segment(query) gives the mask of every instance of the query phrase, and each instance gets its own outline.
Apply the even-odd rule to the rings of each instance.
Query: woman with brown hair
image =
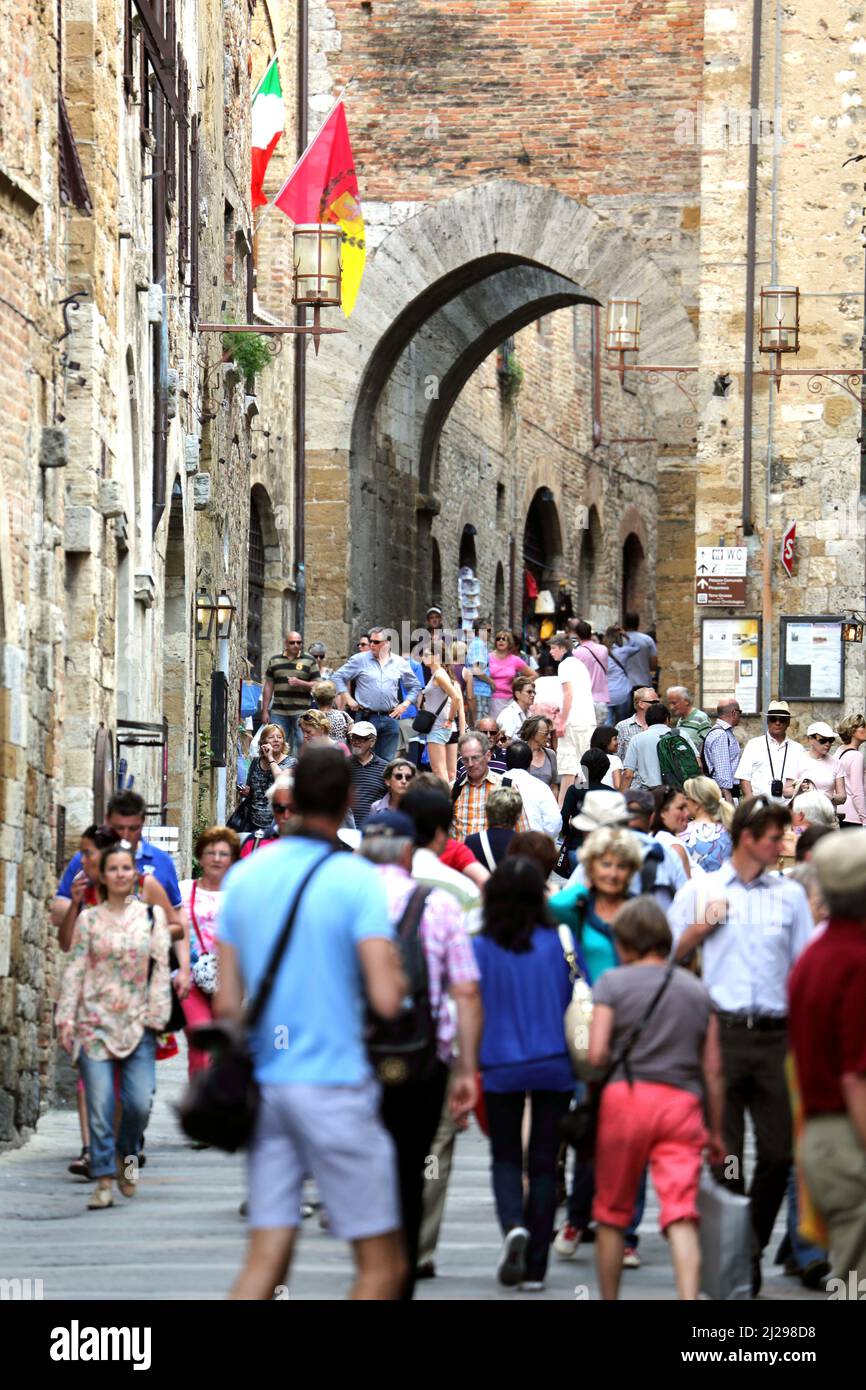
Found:
[[[502,710],[512,701],[512,683],[517,676],[525,676],[534,681],[536,673],[525,663],[518,653],[513,634],[503,629],[496,634],[495,649],[489,659],[489,669],[493,687],[490,714],[493,719],[497,719]]]
[[[210,1022],[213,1016],[213,997],[216,986],[216,973],[208,964],[215,962],[217,918],[222,897],[222,884],[227,872],[240,856],[240,839],[234,831],[224,826],[212,826],[204,831],[197,840],[194,853],[201,870],[200,877],[183,880],[180,884],[182,899],[190,924],[190,953],[193,983],[182,1004],[187,1024],[188,1070],[190,1078],[208,1065],[208,1054],[195,1047],[190,1036],[190,1029]]]
[[[85,1082],[91,1147],[90,1174],[98,1184],[87,1205],[93,1209],[112,1207],[114,1174],[123,1197],[136,1195],[140,1153],[155,1086],[156,1040],[171,1012],[169,965],[170,934],[162,907],[148,905],[134,895],[137,877],[134,852],[127,844],[116,844],[102,850],[99,873],[100,903],[83,911],[75,925],[72,947],[62,982],[57,1011],[57,1028],[60,1045],[70,1053],[78,1049],[78,1064]],[[121,1120],[116,1142],[114,1125],[116,1068],[120,1074]]]

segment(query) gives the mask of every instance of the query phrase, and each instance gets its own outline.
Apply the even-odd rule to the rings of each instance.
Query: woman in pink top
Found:
[[[512,683],[516,676],[525,675],[534,679],[535,674],[516,652],[513,635],[506,630],[502,630],[496,635],[495,651],[489,657],[489,669],[493,687],[490,716],[495,720],[512,698]]]
[[[195,978],[195,964],[202,956],[215,954],[217,918],[222,895],[222,883],[227,871],[240,857],[240,842],[236,833],[226,826],[212,826],[199,835],[195,848],[195,857],[202,870],[200,878],[181,881],[180,887],[183,905],[189,919],[190,953]],[[213,1016],[213,994],[206,993],[194,982],[182,1004],[187,1024],[186,1033],[188,1045],[188,1070],[190,1078],[208,1065],[209,1058],[207,1053],[193,1046],[189,1031],[196,1026],[209,1023]]]
[[[854,826],[866,825],[866,794],[864,788],[863,744],[866,740],[866,718],[860,714],[852,714],[841,721],[837,731],[843,746],[837,755],[838,768],[844,779],[846,799],[839,811],[843,819],[843,825]]]

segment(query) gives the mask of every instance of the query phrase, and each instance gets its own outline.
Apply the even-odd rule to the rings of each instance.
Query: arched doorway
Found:
[[[494,602],[494,628],[496,632],[502,629],[506,622],[505,583],[503,565],[499,561],[496,566],[495,579]]]
[[[251,499],[248,538],[247,642],[247,659],[250,663],[252,678],[262,680],[262,637],[265,585],[265,567],[264,538],[261,521],[255,499]]]
[[[562,560],[562,538],[558,513],[552,490],[542,486],[534,495],[527,514],[523,535],[524,595],[524,623],[535,622],[536,600],[542,590],[549,589]]]
[[[166,823],[181,826],[187,804],[186,787],[191,781],[191,765],[187,724],[187,688],[191,669],[190,646],[190,617],[186,578],[184,513],[182,487],[178,476],[172,488],[166,549],[164,589],[163,670],[163,715],[167,724],[168,740],[165,756],[167,761],[166,798],[163,814]]]
[[[629,612],[642,613],[645,607],[647,570],[644,549],[640,538],[632,531],[625,539],[622,552],[622,616]]]
[[[442,579],[441,556],[439,544],[434,537],[431,541],[431,566],[430,589],[430,603],[434,606],[441,606],[442,600]]]
[[[460,541],[458,564],[459,569],[470,568],[475,574],[477,567],[477,561],[475,539],[477,532],[475,526],[468,524],[463,529]]]

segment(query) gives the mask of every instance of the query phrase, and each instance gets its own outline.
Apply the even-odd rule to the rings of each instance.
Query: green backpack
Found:
[[[658,744],[658,757],[663,786],[682,791],[686,779],[701,776],[701,768],[691,743],[681,734],[674,730],[660,738]]]

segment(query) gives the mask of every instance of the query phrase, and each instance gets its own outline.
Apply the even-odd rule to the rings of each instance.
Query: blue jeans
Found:
[[[115,1176],[118,1154],[122,1159],[139,1154],[143,1134],[149,1118],[155,1085],[155,1059],[156,1035],[154,1030],[146,1029],[136,1049],[124,1059],[92,1060],[82,1048],[79,1058],[79,1066],[85,1086],[91,1148],[90,1172],[94,1178]],[[115,1102],[114,1079],[115,1067],[120,1070],[120,1097],[122,1112],[119,1132],[115,1144],[114,1123]]]
[[[281,728],[285,736],[288,754],[296,756],[302,740],[298,724],[299,715],[272,713],[271,713],[267,722],[275,724]]]
[[[800,1235],[798,1227],[799,1217],[796,1175],[793,1167],[788,1179],[787,1198],[787,1229],[791,1250],[791,1255],[801,1274],[810,1263],[827,1260],[827,1252],[809,1243]]]
[[[531,1125],[528,1155],[528,1196],[524,1198],[521,1130],[525,1099],[525,1092],[484,1093],[492,1155],[492,1181],[498,1218],[504,1234],[516,1225],[526,1227],[530,1235],[525,1276],[529,1281],[544,1280],[556,1213],[556,1170],[560,1120],[569,1108],[570,1092],[538,1090],[531,1092]]]
[[[399,721],[386,714],[371,714],[367,717],[377,730],[377,740],[374,750],[375,754],[389,762],[396,754],[400,737]]]

